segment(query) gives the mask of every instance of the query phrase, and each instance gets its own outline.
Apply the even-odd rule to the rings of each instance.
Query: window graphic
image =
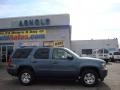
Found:
[[[38,39],[44,39],[45,38],[45,34],[47,34],[47,31],[43,29],[44,30],[28,30],[14,31],[10,31],[0,32],[0,40],[25,40]]]

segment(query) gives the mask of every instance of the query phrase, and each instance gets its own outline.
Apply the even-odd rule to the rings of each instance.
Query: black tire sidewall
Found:
[[[94,70],[86,70],[82,72],[80,81],[82,85],[87,87],[91,87],[95,86],[98,82],[98,73]],[[92,73],[95,77],[95,82],[93,84],[89,84],[85,83],[84,78],[87,73]]]
[[[21,71],[18,76],[18,78],[21,84],[26,86],[32,84],[33,80],[34,80],[34,76],[32,71],[26,69],[22,71]],[[32,77],[31,78],[29,83],[26,83],[22,82],[21,77],[21,75],[24,73],[30,73],[28,74]]]

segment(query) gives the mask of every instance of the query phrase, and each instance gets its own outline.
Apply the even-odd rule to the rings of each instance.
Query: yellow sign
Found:
[[[43,46],[50,47],[64,47],[64,41],[62,40],[58,40],[54,41],[45,41],[43,42]]]
[[[56,40],[58,41],[54,41],[54,47],[64,47],[64,43],[63,40]]]
[[[54,41],[44,41],[43,44],[43,46],[48,47],[53,47],[54,45]]]

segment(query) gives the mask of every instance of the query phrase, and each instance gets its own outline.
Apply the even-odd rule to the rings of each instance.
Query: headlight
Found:
[[[103,63],[101,64],[103,68],[106,68],[106,63]]]

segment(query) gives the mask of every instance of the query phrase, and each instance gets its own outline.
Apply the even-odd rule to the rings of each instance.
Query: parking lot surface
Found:
[[[117,63],[108,63],[107,65],[108,71],[108,75],[105,79],[104,82],[102,82],[98,85],[95,87],[84,87],[77,82],[71,81],[45,81],[47,80],[43,81],[37,80],[36,83],[30,86],[23,86],[19,83],[18,79],[9,75],[6,71],[6,66],[2,64],[2,66],[0,63],[0,90],[120,90],[120,64],[119,62]]]

